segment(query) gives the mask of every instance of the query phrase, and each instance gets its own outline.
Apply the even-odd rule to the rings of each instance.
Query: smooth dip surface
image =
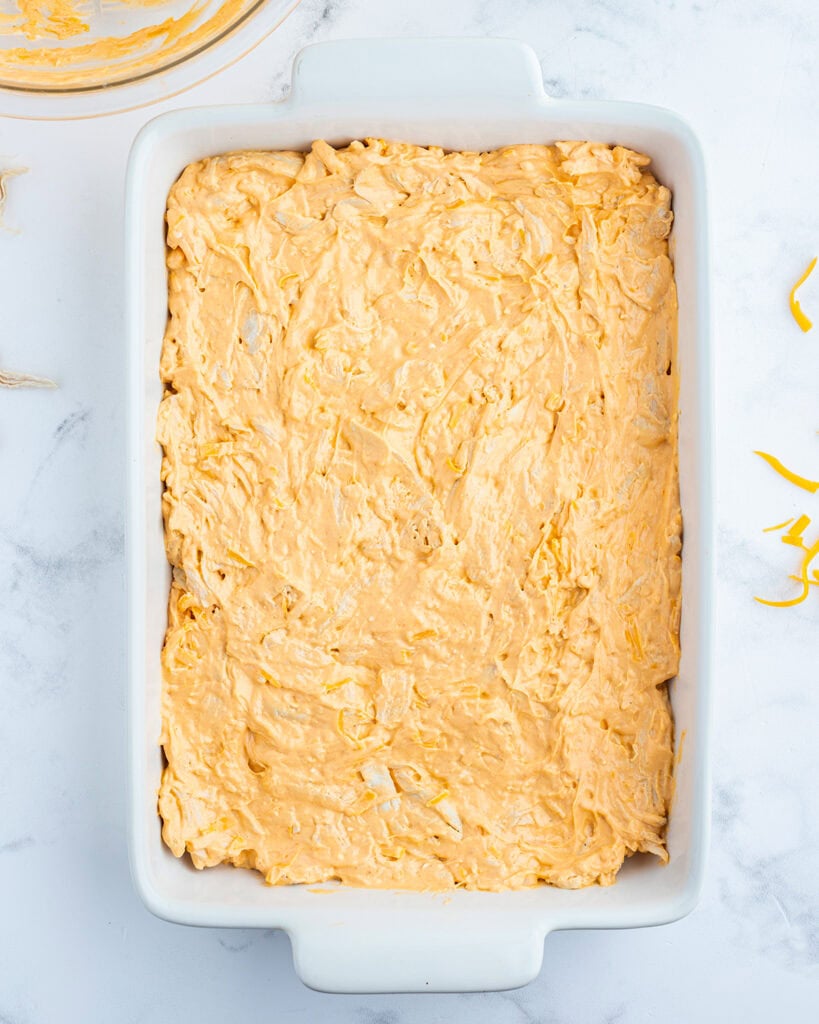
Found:
[[[664,838],[672,780],[672,721],[665,683],[677,671],[681,533],[676,460],[676,297],[668,246],[671,194],[646,171],[649,159],[623,148],[574,142],[517,146],[478,155],[367,139],[339,151],[318,140],[310,153],[240,152],[189,165],[171,192],[167,211],[171,310],[160,371],[167,388],[160,412],[167,550],[174,569],[165,649],[162,741],[167,758],[159,799],[165,843],[200,868],[224,862],[258,869],[270,884],[326,880],[376,887],[505,889],[545,882],[566,887],[612,883],[626,855],[646,850],[666,859]]]

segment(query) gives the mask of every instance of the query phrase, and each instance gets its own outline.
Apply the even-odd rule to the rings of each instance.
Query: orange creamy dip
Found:
[[[119,35],[97,35],[93,7],[89,0],[17,0],[19,16],[0,15],[0,32],[22,36],[39,44],[35,46],[6,47],[0,50],[0,75],[9,79],[15,87],[77,89],[110,84],[145,76],[161,65],[165,66],[188,57],[209,42],[225,34],[253,8],[253,0],[225,0],[212,10],[206,0],[193,0],[183,10],[173,6],[174,14],[167,13],[172,6],[167,0],[112,0],[121,7],[158,8],[145,25]]]
[[[269,883],[341,881],[373,887],[507,889],[545,882],[569,888],[612,883],[625,857],[639,850],[667,859],[664,839],[672,781],[672,720],[665,683],[677,670],[681,531],[676,460],[676,295],[668,247],[671,194],[647,172],[648,158],[622,148],[572,142],[475,154],[370,140],[339,150],[317,141],[309,153],[235,153],[189,165],[171,192],[167,212],[171,311],[160,369],[167,388],[160,411],[167,549],[173,573],[165,648],[162,744],[167,758],[159,799],[165,843],[200,868],[224,862],[258,869]]]

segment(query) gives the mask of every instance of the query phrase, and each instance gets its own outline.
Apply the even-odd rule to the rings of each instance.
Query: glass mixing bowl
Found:
[[[171,96],[234,62],[274,29],[301,0],[0,0],[0,115],[55,118],[82,117],[135,107]]]

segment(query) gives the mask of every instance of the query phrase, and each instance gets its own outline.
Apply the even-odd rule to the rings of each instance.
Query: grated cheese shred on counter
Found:
[[[814,257],[809,264],[805,271],[797,281],[791,290],[790,295],[790,309],[793,316],[803,332],[808,332],[813,326],[812,322],[802,310],[799,302],[796,296],[798,289],[804,284],[815,268],[817,261],[817,257]]]

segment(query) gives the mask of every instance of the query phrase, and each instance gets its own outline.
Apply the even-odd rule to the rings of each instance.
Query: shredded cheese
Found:
[[[340,680],[325,684],[324,685],[324,690],[329,693],[334,691],[354,681],[351,677],[347,677]]]
[[[805,515],[801,515],[793,524],[787,532],[781,539],[783,543],[802,548],[804,548],[803,534],[811,522],[810,518]]]
[[[762,451],[757,450],[753,453],[758,455],[766,461],[773,469],[790,482],[799,487],[811,493],[816,493],[819,489],[819,481],[813,481],[798,475],[785,467],[778,459],[771,455]]]
[[[228,557],[238,564],[244,567],[255,567],[255,563],[248,559],[240,553],[229,548],[226,553]]]
[[[805,549],[805,555],[803,559],[800,572],[799,581],[802,585],[802,591],[795,597],[789,600],[781,601],[773,601],[755,597],[756,602],[767,606],[784,608],[795,606],[802,603],[807,597],[809,593],[811,582],[809,575],[810,566],[813,560],[819,553],[819,539],[810,547]]]
[[[819,585],[819,570],[811,569],[812,564],[819,554],[819,537],[811,545],[805,541],[805,534],[812,523],[811,517],[803,513],[796,518],[792,517],[780,523],[766,528],[763,532],[774,532],[783,531],[780,540],[783,544],[798,548],[803,554],[799,575],[788,577],[801,585],[801,591],[794,597],[788,600],[776,601],[755,597],[758,603],[771,607],[787,608],[800,604],[807,598],[811,586]],[[813,494],[819,493],[819,481],[814,481],[801,476],[788,469],[775,457],[762,451],[756,451],[777,473],[794,485]]]
[[[817,257],[814,257],[809,264],[805,271],[795,284],[790,293],[790,309],[793,316],[803,332],[809,331],[813,325],[811,320],[806,316],[802,310],[799,302],[796,297],[796,293],[801,286],[807,279],[815,268],[817,261]]]
[[[775,532],[780,530],[790,525],[794,521],[792,517],[790,519],[774,525],[764,528],[762,532]]]

